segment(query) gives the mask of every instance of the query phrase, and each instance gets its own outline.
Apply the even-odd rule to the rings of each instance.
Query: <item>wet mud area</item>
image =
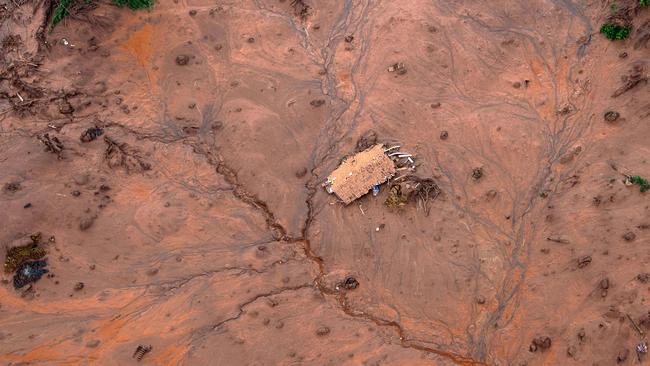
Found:
[[[0,77],[0,244],[6,257],[0,292],[0,359],[4,364],[371,365],[532,365],[635,364],[648,361],[643,350],[650,312],[650,229],[648,124],[650,120],[648,26],[650,11],[624,0],[614,16],[609,3],[569,1],[429,2],[278,0],[232,1],[162,0],[150,11],[131,12],[102,2],[46,32],[41,28],[48,8],[42,3],[8,2],[0,13],[3,62]],[[430,185],[431,200],[426,205],[399,200],[401,193],[383,186],[378,196],[367,195],[346,206],[320,186],[342,158],[369,146],[368,138],[399,143],[416,157],[418,175]],[[597,32],[606,18],[623,19],[634,28],[628,40],[611,42]]]

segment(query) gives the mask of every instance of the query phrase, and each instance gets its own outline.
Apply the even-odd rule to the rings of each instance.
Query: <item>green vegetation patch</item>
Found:
[[[602,25],[600,29],[600,33],[604,34],[608,39],[613,40],[621,40],[626,39],[629,35],[631,30],[630,27],[611,23],[607,23]]]
[[[54,11],[51,22],[50,26],[50,30],[52,29],[67,16],[70,14],[69,11],[70,6],[73,0],[60,0]]]
[[[151,9],[153,6],[154,1],[152,0],[113,0],[114,4],[120,7],[124,7],[125,6],[133,10],[144,9]]]
[[[639,176],[631,176],[627,179],[633,184],[636,184],[640,186],[640,191],[643,192],[650,190],[650,183],[645,179]]]
[[[650,4],[650,0],[639,0],[639,5],[642,6],[649,6]]]
[[[59,23],[66,17],[70,15],[71,9],[75,2],[84,1],[91,4],[92,0],[59,0],[59,1],[53,12],[52,19],[50,25],[50,31]],[[133,10],[144,9],[152,9],[155,0],[112,0],[113,4],[120,7],[127,7]]]

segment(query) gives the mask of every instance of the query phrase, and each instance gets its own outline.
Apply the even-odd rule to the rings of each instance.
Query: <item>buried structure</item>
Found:
[[[334,193],[346,205],[366,194],[372,189],[390,179],[397,171],[394,161],[390,157],[386,155],[383,145],[377,144],[363,151],[344,159],[340,166],[329,175],[326,182],[323,185],[329,194]]]

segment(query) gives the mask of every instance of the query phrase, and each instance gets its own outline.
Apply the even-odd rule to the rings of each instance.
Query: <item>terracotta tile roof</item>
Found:
[[[331,173],[326,184],[331,192],[335,193],[346,205],[364,195],[375,185],[383,183],[388,179],[395,174],[396,170],[394,163],[384,152],[384,147],[381,145],[376,145],[364,151],[351,156],[345,159],[336,170]]]

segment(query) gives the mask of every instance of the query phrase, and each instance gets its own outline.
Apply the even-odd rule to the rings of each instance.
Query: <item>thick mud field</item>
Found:
[[[630,365],[648,362],[643,347],[650,324],[650,195],[633,176],[650,177],[650,85],[650,8],[631,0],[617,2],[556,0],[534,1],[380,1],[262,0],[244,1],[160,0],[151,10],[132,11],[101,2],[79,6],[49,33],[52,3],[15,0],[0,6],[3,61],[0,76],[0,248],[6,258],[0,291],[0,361],[10,365],[144,364],[185,365]],[[414,203],[395,209],[385,206],[388,188],[344,206],[320,186],[329,174],[372,131],[380,142],[397,142],[416,156],[417,175],[435,180],[441,192],[426,208]],[[608,41],[598,30],[607,18],[621,19],[633,28],[628,40]]]

